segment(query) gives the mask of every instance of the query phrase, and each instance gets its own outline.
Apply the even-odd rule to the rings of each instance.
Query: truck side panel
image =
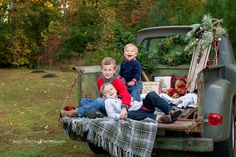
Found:
[[[224,78],[224,67],[220,67],[218,68],[213,68],[205,71],[204,74],[205,81],[204,84],[204,119],[206,119],[204,122],[204,128],[203,137],[212,138],[213,138],[214,142],[222,141],[226,140],[229,136],[230,132],[231,116],[229,116],[233,111],[232,112],[233,88],[232,83],[225,79]],[[210,126],[207,122],[208,114],[211,113],[218,113],[223,116],[223,120],[222,125],[218,126]]]

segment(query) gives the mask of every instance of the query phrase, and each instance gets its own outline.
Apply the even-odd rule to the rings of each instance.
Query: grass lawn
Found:
[[[45,78],[41,77],[46,73],[32,73],[32,70],[20,69],[22,70],[12,69],[0,69],[0,146],[0,157],[76,157],[104,157],[104,155],[96,155],[92,152],[90,150],[86,142],[78,141],[73,141],[66,135],[65,135],[62,127],[58,121],[59,116],[59,112],[65,99],[67,93],[70,88],[76,74],[73,72],[69,72],[53,71],[58,77]],[[152,156],[164,157],[197,157],[190,152],[180,153],[169,151],[165,152],[155,150]],[[74,89],[68,101],[67,105],[71,105],[76,106],[77,102],[77,91]]]
[[[89,148],[85,142],[75,141],[71,140],[64,132],[58,121],[58,116],[68,90],[71,86],[71,85],[76,73],[70,72],[53,71],[58,77],[46,78],[42,78],[43,73],[31,73],[33,70],[18,70],[0,69],[0,146],[0,157],[27,157],[31,156],[46,157],[70,157],[74,156],[87,157],[97,156],[89,150]],[[76,90],[73,90],[72,95],[68,102],[71,105],[76,105]]]

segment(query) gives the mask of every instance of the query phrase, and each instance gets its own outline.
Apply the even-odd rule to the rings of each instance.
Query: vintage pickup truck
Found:
[[[214,46],[211,46],[203,52],[211,54],[202,59],[203,63],[201,66],[201,62],[193,62],[199,58],[195,55],[201,51],[196,47],[188,73],[188,81],[190,81],[192,76],[196,77],[195,83],[198,84],[194,87],[198,94],[198,106],[194,117],[186,120],[180,120],[172,124],[157,125],[159,128],[154,148],[162,149],[179,150],[187,151],[210,152],[211,156],[226,157],[234,157],[235,140],[234,136],[235,124],[236,86],[236,68],[234,54],[228,37],[225,33],[220,39],[217,51],[217,63],[210,65],[208,63],[214,55],[210,55],[216,50]],[[148,28],[139,31],[137,35],[137,40],[138,44],[144,44],[148,50],[153,40],[157,40],[157,38],[161,38],[172,35],[173,33],[186,34],[193,29],[187,26],[169,26],[167,27]],[[179,73],[178,67],[172,67],[173,70]],[[166,71],[163,67],[159,71]],[[189,91],[193,90],[191,86],[190,84]],[[197,42],[201,47],[201,41]]]
[[[173,75],[180,76],[188,76],[188,91],[198,93],[197,106],[190,116],[183,118],[179,118],[176,122],[168,124],[162,123],[158,124],[158,128],[154,145],[154,149],[176,150],[181,151],[204,152],[210,156],[219,157],[234,157],[235,144],[235,138],[234,134],[235,130],[236,100],[236,68],[233,50],[227,34],[226,33],[216,40],[214,45],[211,43],[206,49],[201,49],[202,42],[200,36],[197,43],[197,44],[193,50],[193,56],[190,65],[168,66],[157,63],[155,72],[149,78],[152,82],[153,76],[169,76]],[[168,37],[174,34],[179,34],[184,35],[193,30],[193,26],[165,26],[161,27],[153,27],[140,30],[137,34],[137,44],[143,46],[146,50],[155,51],[155,47],[160,46],[159,42],[164,38]],[[76,68],[78,72],[78,92],[79,101],[81,97],[93,97],[97,95],[96,90],[96,79],[100,74],[100,66],[89,66],[84,68],[83,74]],[[91,150],[97,153],[101,148],[96,149],[95,145],[90,144]]]

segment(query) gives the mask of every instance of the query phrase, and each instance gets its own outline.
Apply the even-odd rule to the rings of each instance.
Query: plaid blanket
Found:
[[[116,121],[111,118],[106,117],[104,118],[89,119],[87,118],[72,118],[64,117],[63,120],[64,125],[64,129],[68,135],[71,131],[77,135],[82,136],[87,132],[87,140],[104,149],[108,151],[112,156],[117,156],[132,157],[136,156],[139,157],[147,157],[151,156],[152,151],[155,140],[157,129],[157,124],[150,119],[146,119],[145,121],[137,121],[129,119],[127,120],[122,120]]]

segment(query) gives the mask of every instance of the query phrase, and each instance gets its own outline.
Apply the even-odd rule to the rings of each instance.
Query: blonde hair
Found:
[[[114,59],[111,57],[106,57],[102,60],[101,64],[101,68],[103,65],[114,65],[114,69],[116,67],[116,63],[115,59]]]
[[[99,91],[100,95],[104,96],[105,93],[104,92],[105,87],[110,85],[113,86],[111,83],[108,82],[103,84],[102,85],[100,88],[100,93]]]
[[[138,50],[137,46],[131,43],[127,44],[126,44],[124,48],[124,52],[128,47],[133,47],[135,49],[136,53],[137,54],[138,54]]]

